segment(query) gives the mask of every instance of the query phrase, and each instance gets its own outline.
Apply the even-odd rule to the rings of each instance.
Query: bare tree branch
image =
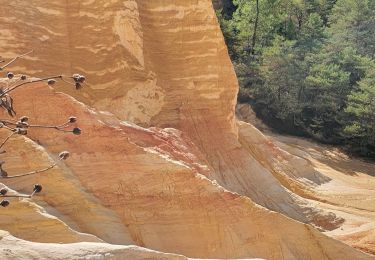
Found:
[[[6,188],[2,188],[0,191],[0,198],[31,198],[37,193],[39,193],[43,190],[42,185],[38,184],[35,184],[33,190],[33,192],[29,195],[18,195],[20,194],[12,195],[7,195],[8,191]],[[4,200],[0,203],[2,207],[6,207],[9,205],[9,201],[6,201],[4,204]]]
[[[37,170],[30,172],[22,174],[15,175],[11,176],[0,176],[0,178],[7,179],[9,179],[21,177],[32,175],[39,173],[45,172],[55,167],[56,165],[57,167],[57,163],[55,163],[43,169],[39,170]]]
[[[14,132],[13,132],[8,136],[7,136],[5,140],[0,144],[0,149],[4,146],[7,141],[16,133]]]
[[[19,88],[39,82],[45,82],[50,86],[54,85],[57,81],[57,79],[75,86],[76,91],[77,90],[81,89],[86,80],[85,76],[78,74],[74,74],[71,76],[58,75],[31,80],[24,74],[16,75],[10,71],[7,74],[6,86],[0,87],[0,108],[7,110],[8,114],[12,117],[17,114],[13,108],[13,99],[9,93]],[[17,120],[7,119],[0,119],[0,128],[10,130],[11,132],[0,145],[0,155],[6,152],[1,150],[4,146],[11,138],[14,134],[23,135],[27,135],[29,128],[38,128],[55,129],[59,131],[72,133],[76,135],[81,135],[81,129],[77,127],[69,129],[70,126],[77,121],[77,117],[71,116],[64,124],[54,125],[48,125],[28,124],[29,117],[23,116]],[[0,179],[10,179],[28,176],[45,172],[52,169],[57,166],[57,161],[45,168],[25,173],[9,176],[6,170],[2,169],[5,161],[0,161]],[[0,189],[0,198],[30,198],[41,191],[43,187],[39,184],[35,184],[33,191],[30,195],[7,195],[8,190],[6,188]],[[11,65],[17,60],[33,52],[34,51],[30,51],[14,58],[4,65],[0,67],[0,71]],[[64,151],[59,154],[59,160],[66,160],[70,155],[68,151]],[[7,200],[1,200],[0,205],[2,207],[6,207],[11,203]],[[0,60],[0,64],[6,61]]]
[[[30,198],[32,197],[31,193],[30,195],[6,195],[0,197],[2,198]]]
[[[54,76],[38,79],[29,81],[21,83],[3,92],[0,96],[1,97],[5,96],[8,93],[16,89],[25,85],[26,85],[30,84],[44,81],[52,79],[56,79],[60,78],[60,79],[64,76],[60,75],[56,75],[58,76]]]
[[[32,50],[24,54],[17,56],[11,60],[11,61],[4,65],[0,67],[0,70],[3,70],[10,65],[20,58],[24,57],[24,56],[28,55],[34,51]]]

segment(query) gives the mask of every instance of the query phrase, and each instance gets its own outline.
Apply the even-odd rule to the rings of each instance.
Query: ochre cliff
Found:
[[[330,196],[321,195],[321,188],[334,181],[333,177],[315,169],[309,160],[264,136],[250,124],[235,121],[235,107],[238,85],[210,0],[108,0],[52,1],[33,0],[5,2],[0,9],[0,54],[9,58],[34,48],[34,53],[13,67],[14,71],[39,76],[78,72],[88,76],[88,85],[78,93],[64,83],[52,90],[41,83],[14,92],[15,106],[18,115],[27,115],[34,121],[40,123],[59,123],[72,115],[77,116],[84,133],[79,137],[43,130],[31,130],[28,135],[32,140],[20,137],[9,143],[5,157],[7,172],[16,173],[46,166],[55,159],[61,150],[70,150],[72,157],[50,172],[31,177],[3,182],[7,186],[25,194],[35,181],[44,185],[43,193],[31,201],[25,199],[0,212],[0,228],[19,238],[33,242],[55,243],[96,242],[89,245],[95,248],[97,242],[142,246],[155,250],[202,258],[246,258],[257,257],[269,259],[370,259],[370,256],[321,233],[315,227],[323,231],[339,229],[347,216],[340,211],[317,204],[330,202]],[[345,242],[369,252],[374,252],[370,229],[367,225],[361,238],[367,239],[365,244],[355,245],[349,239],[341,238]],[[374,210],[368,209],[367,217],[362,224],[369,224],[374,218]],[[31,250],[39,244],[23,242]],[[103,244],[102,251],[111,250],[110,245]],[[75,97],[78,101],[57,91],[62,91]]]
[[[5,49],[0,51],[8,56],[34,48],[35,53],[31,58],[20,63],[16,70],[54,75],[63,72],[67,74],[78,72],[87,76],[89,85],[77,94],[70,88],[63,87],[58,88],[99,110],[108,111],[120,119],[129,121],[145,127],[153,126],[175,128],[181,131],[191,139],[202,153],[200,157],[211,170],[208,177],[229,190],[251,197],[255,202],[304,222],[311,221],[311,213],[301,198],[293,194],[279,184],[279,180],[254,157],[238,138],[238,133],[234,112],[238,87],[236,79],[211,2],[207,0],[180,1],[78,1],[70,3],[55,0],[48,2],[35,0],[32,5],[13,2],[2,8],[2,27],[7,28],[11,37],[6,34],[0,39],[6,43],[1,46],[18,45],[9,52]],[[11,17],[5,15],[16,11],[22,13],[17,23],[13,25]],[[34,18],[32,24],[27,20],[21,20],[29,14]],[[32,33],[21,32],[29,26]],[[35,61],[39,64],[36,71]],[[263,190],[269,190],[266,195]]]

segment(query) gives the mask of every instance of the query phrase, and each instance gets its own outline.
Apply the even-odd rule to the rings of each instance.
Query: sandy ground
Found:
[[[370,253],[375,254],[375,163],[367,162],[359,158],[350,157],[338,148],[333,146],[319,144],[313,141],[307,139],[289,136],[282,136],[265,130],[264,133],[275,140],[279,146],[290,153],[308,160],[313,166],[317,170],[332,180],[326,183],[313,187],[317,194],[318,200],[311,202],[316,204],[316,207],[328,210],[345,219],[345,221],[340,228],[325,233],[350,245],[357,248]]]
[[[289,153],[307,160],[316,170],[331,179],[331,181],[312,187],[316,194],[316,199],[309,201],[318,208],[327,210],[334,213],[345,220],[340,227],[334,230],[325,232],[325,234],[342,241],[356,248],[375,255],[375,162],[367,161],[363,159],[350,156],[343,151],[338,147],[318,143],[310,139],[277,134],[272,131],[257,118],[249,105],[242,104],[237,106],[237,114],[241,120],[251,123],[259,129],[264,134],[270,138],[281,148]]]

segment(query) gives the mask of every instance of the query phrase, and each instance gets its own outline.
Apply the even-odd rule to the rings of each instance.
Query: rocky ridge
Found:
[[[59,123],[61,119],[75,114],[84,133],[80,137],[64,136],[44,130],[30,131],[31,140],[18,137],[8,148],[6,156],[8,172],[16,172],[43,167],[53,160],[62,149],[72,151],[72,158],[47,174],[3,183],[24,193],[34,181],[42,183],[46,188],[42,195],[33,201],[23,200],[15,206],[0,212],[0,228],[24,240],[47,243],[104,242],[114,244],[135,245],[197,258],[230,258],[257,257],[271,259],[371,259],[371,257],[321,233],[314,226],[322,231],[337,230],[346,218],[329,208],[315,205],[317,201],[324,201],[319,188],[333,182],[333,178],[316,169],[308,160],[266,137],[250,124],[237,121],[235,115],[237,82],[210,0],[144,1],[140,0],[116,1],[84,0],[72,2],[32,0],[32,5],[19,1],[7,3],[0,10],[0,51],[9,57],[30,48],[36,49],[33,57],[19,63],[15,70],[36,74],[50,74],[79,72],[86,75],[89,83],[78,95],[64,85],[54,91],[40,83],[16,93],[15,102],[18,114],[28,114],[34,121]],[[58,91],[73,95],[78,101]],[[27,33],[24,28],[30,28],[34,33]],[[366,251],[371,252],[371,242]]]

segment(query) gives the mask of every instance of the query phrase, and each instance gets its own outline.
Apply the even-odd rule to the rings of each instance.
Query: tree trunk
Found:
[[[254,56],[255,52],[255,48],[257,36],[257,32],[259,19],[259,0],[256,0],[256,17],[255,21],[253,34],[252,37],[251,52]]]

